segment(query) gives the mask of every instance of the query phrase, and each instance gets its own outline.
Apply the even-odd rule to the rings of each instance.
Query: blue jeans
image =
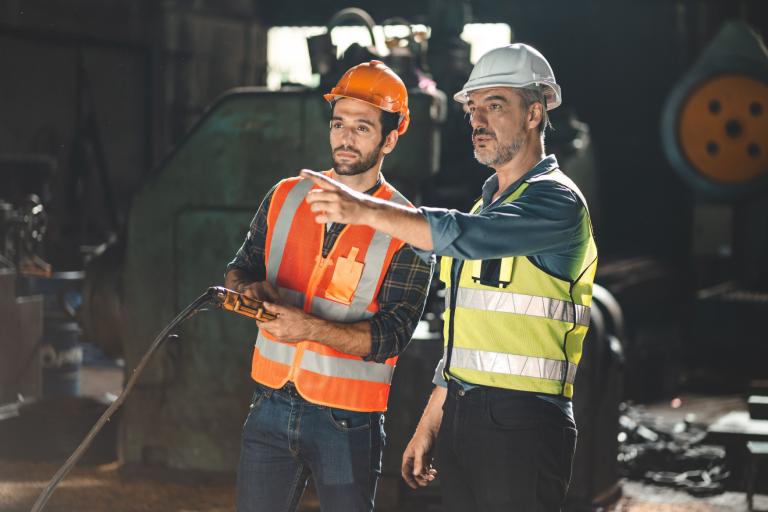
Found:
[[[383,414],[355,412],[312,404],[303,399],[290,383],[280,389],[273,389],[257,383],[248,415],[243,428],[237,480],[237,512],[291,512],[296,510],[309,476],[312,475],[322,511],[373,511],[377,483],[381,470],[382,451],[385,439]]]

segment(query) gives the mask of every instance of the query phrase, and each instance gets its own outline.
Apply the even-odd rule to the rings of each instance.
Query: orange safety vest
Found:
[[[280,182],[273,194],[268,212],[265,257],[267,280],[278,288],[284,302],[327,320],[351,323],[371,318],[378,310],[377,296],[392,258],[405,243],[367,226],[345,225],[326,258],[321,257],[326,227],[316,222],[305,197],[314,184],[308,179],[290,178]],[[308,340],[295,343],[281,343],[260,329],[254,349],[251,375],[254,380],[272,388],[279,388],[291,380],[301,396],[313,403],[356,411],[385,411],[397,357],[388,358],[384,363],[365,361],[360,357],[343,353],[322,344]],[[383,181],[373,196],[409,205],[405,198],[389,184]]]

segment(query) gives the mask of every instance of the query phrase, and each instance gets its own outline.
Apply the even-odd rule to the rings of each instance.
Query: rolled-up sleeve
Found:
[[[428,221],[432,236],[434,254],[468,260],[489,259],[512,256],[556,254],[565,251],[574,244],[578,244],[584,236],[582,225],[585,209],[574,193],[562,185],[544,182],[530,185],[524,194],[516,200],[493,207],[490,211],[472,214],[447,209],[424,207],[419,209]]]
[[[420,258],[410,246],[403,246],[394,256],[383,282],[377,298],[380,310],[370,319],[371,333],[371,353],[363,359],[369,361],[382,362],[401,353],[407,346],[423,312],[433,270],[433,264]]]
[[[434,385],[442,387],[447,387],[447,382],[443,374],[444,370],[444,359],[441,358],[436,366],[432,382]]]

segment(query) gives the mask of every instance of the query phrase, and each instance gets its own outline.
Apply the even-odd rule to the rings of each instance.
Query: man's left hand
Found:
[[[306,313],[301,309],[295,307],[266,302],[262,303],[266,311],[276,316],[275,319],[267,321],[257,321],[259,328],[265,330],[276,339],[283,342],[297,342],[309,339],[311,330],[311,323],[316,319]]]

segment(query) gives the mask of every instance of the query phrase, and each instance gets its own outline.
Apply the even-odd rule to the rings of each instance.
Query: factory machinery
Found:
[[[317,91],[300,88],[271,91],[261,88],[243,88],[228,92],[210,106],[194,127],[156,169],[133,199],[125,237],[89,263],[82,291],[81,321],[87,337],[111,355],[123,357],[128,371],[142,364],[143,373],[131,390],[119,420],[118,455],[124,467],[155,467],[172,471],[231,472],[236,466],[241,428],[251,390],[249,364],[256,328],[252,319],[220,313],[194,316],[173,331],[176,336],[158,347],[145,367],[142,360],[165,325],[205,290],[223,280],[224,268],[239,247],[263,195],[280,179],[296,175],[301,168],[324,170],[331,166],[327,134],[328,107]],[[728,212],[733,225],[716,224],[728,233],[733,252],[726,260],[740,264],[734,272],[722,271],[722,260],[700,259],[730,280],[714,280],[692,300],[697,335],[706,347],[718,347],[723,329],[737,329],[745,310],[766,313],[768,283],[759,268],[768,256],[768,215],[764,197],[768,179],[766,117],[768,76],[765,51],[744,25],[728,25],[671,94],[662,122],[663,144],[672,164],[700,197],[696,216],[705,222],[714,213]],[[653,335],[637,320],[646,311],[633,303],[630,291],[638,283],[615,278],[633,263],[613,262],[614,271],[595,290],[592,323],[576,385],[575,410],[581,432],[570,499],[573,508],[609,502],[620,492],[617,462],[618,403],[623,397],[626,363],[640,345],[632,340]],[[388,443],[384,458],[381,506],[396,504],[408,490],[399,479],[400,456],[427,400],[433,368],[442,351],[439,291],[434,289],[424,318],[395,375],[387,419]],[[442,91],[414,86],[410,92],[411,128],[384,163],[385,177],[415,202],[420,204],[425,185],[440,170],[442,146],[460,143],[444,138],[450,108]],[[727,309],[729,320],[705,329],[714,306]],[[706,249],[723,240],[718,231],[693,242]],[[0,300],[14,293],[0,271]],[[728,339],[749,352],[756,345],[731,335]]]

